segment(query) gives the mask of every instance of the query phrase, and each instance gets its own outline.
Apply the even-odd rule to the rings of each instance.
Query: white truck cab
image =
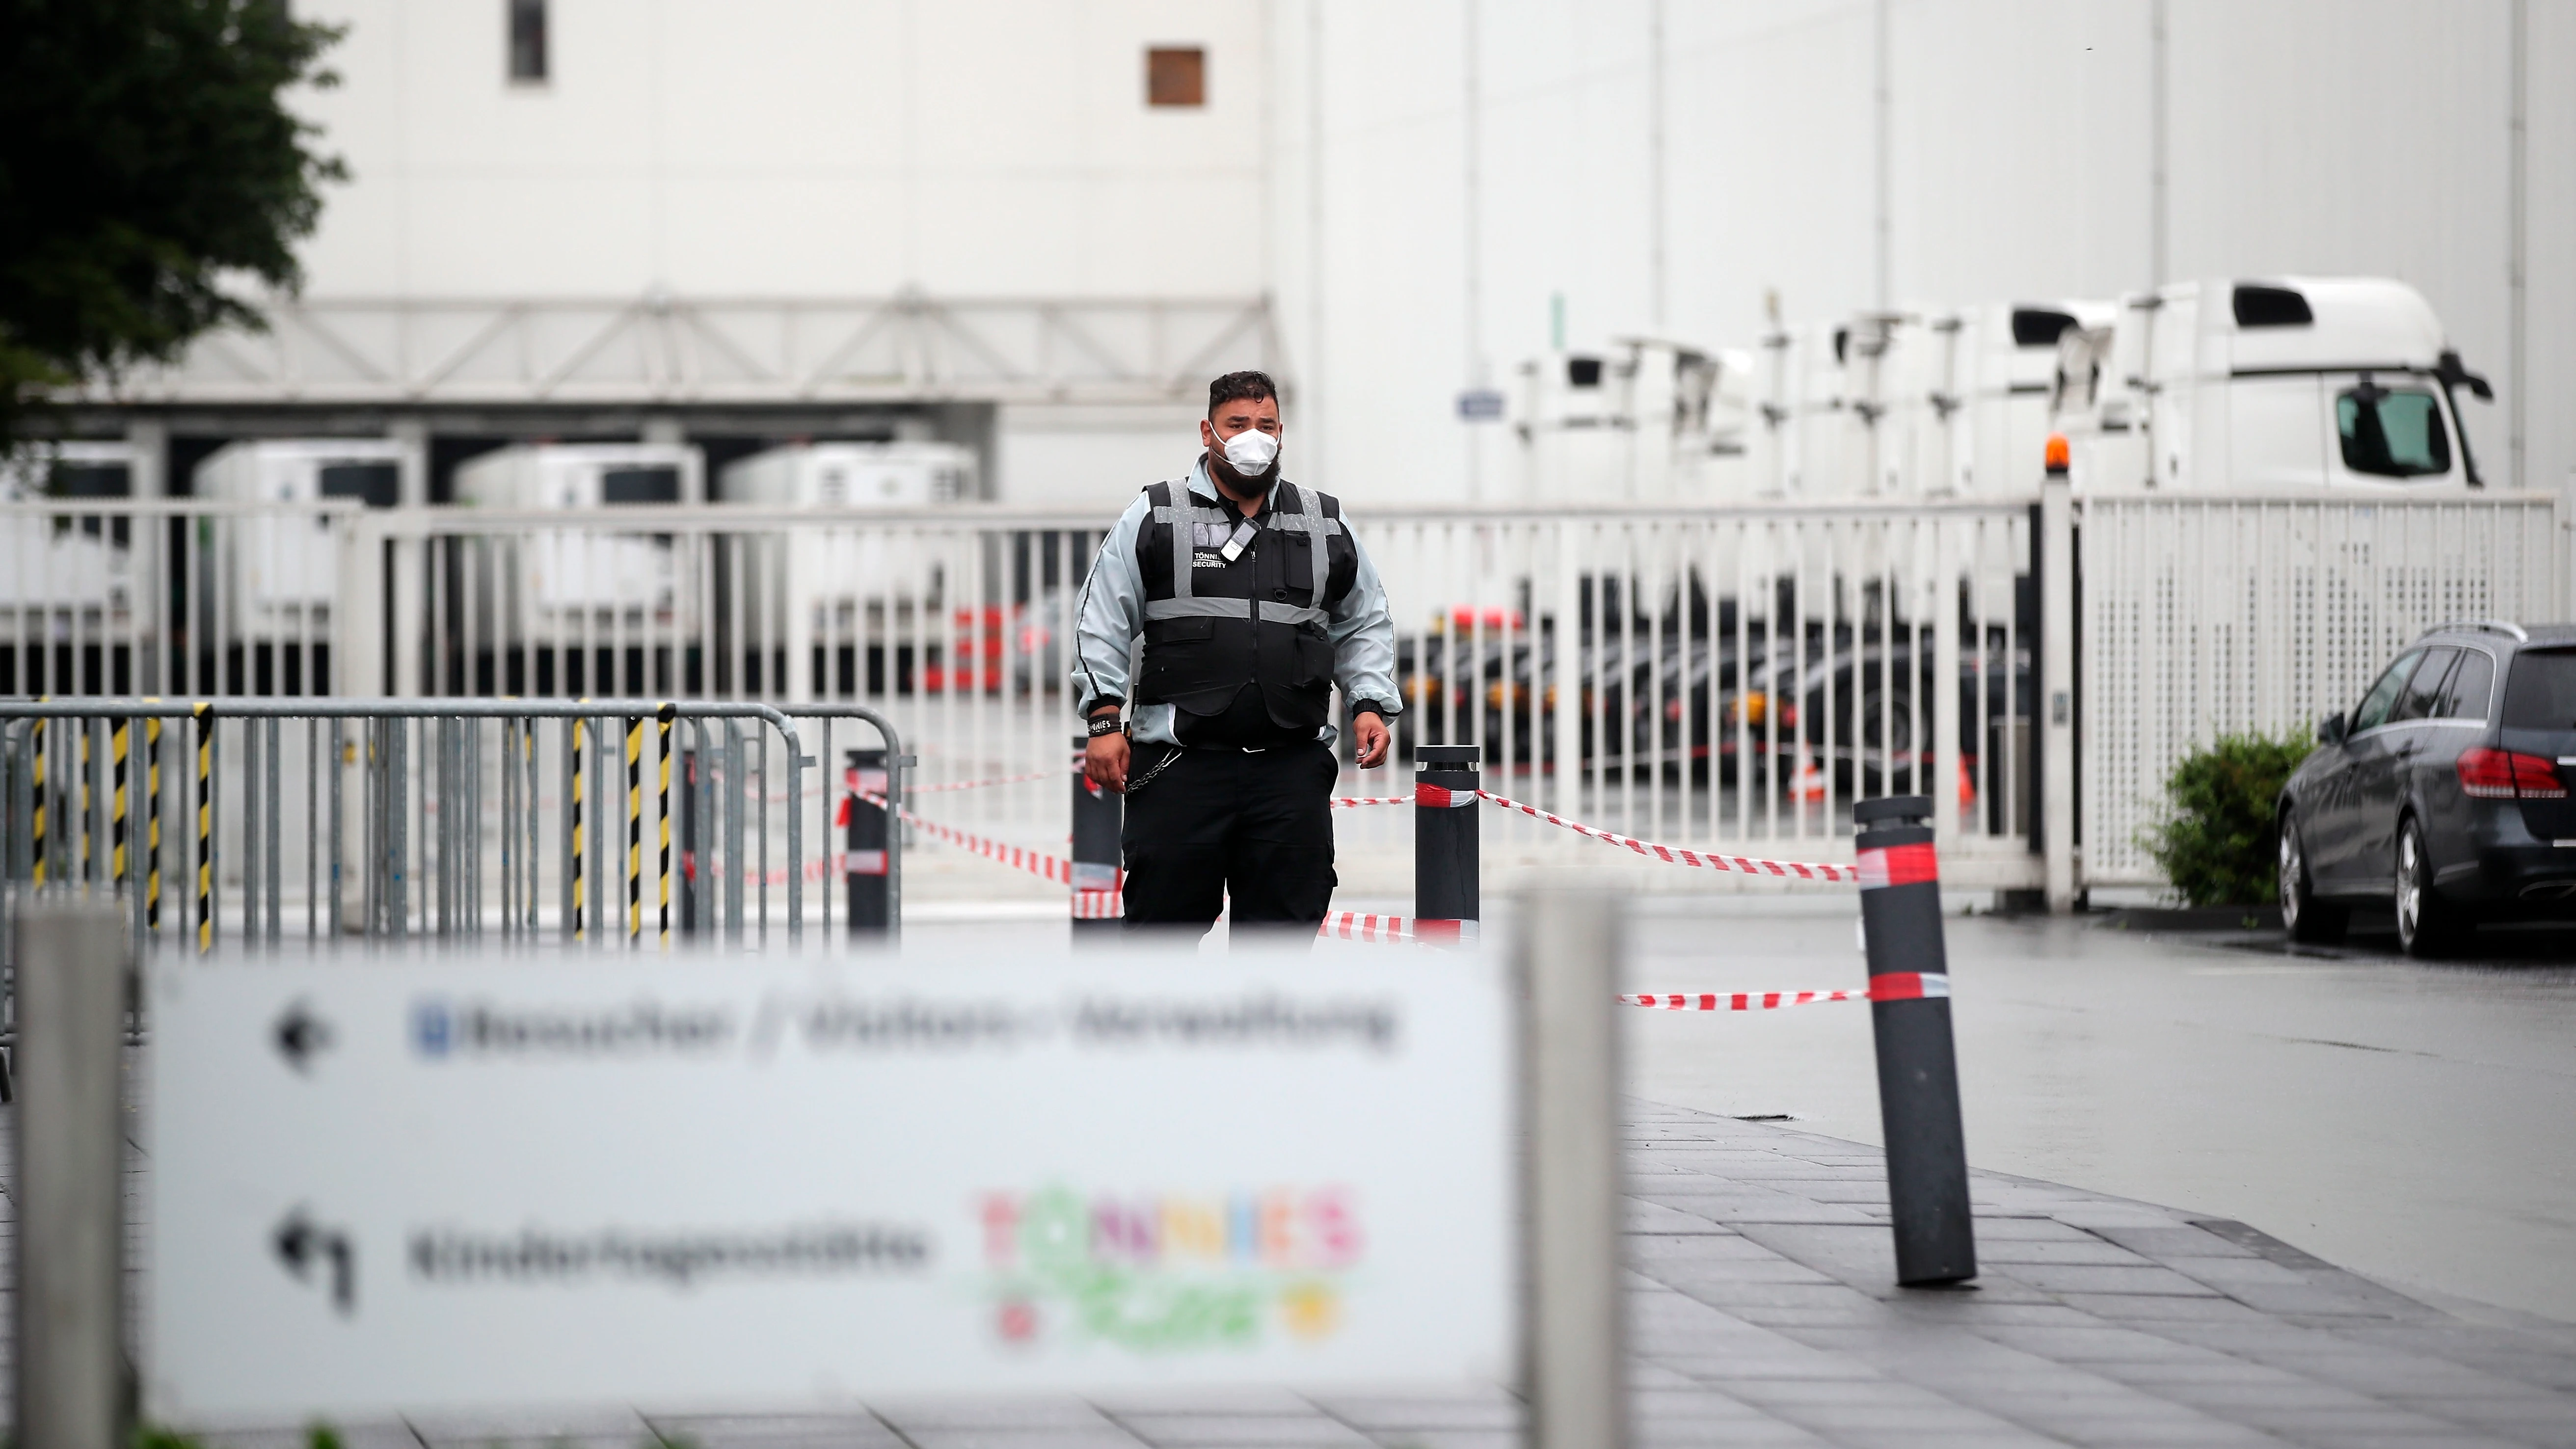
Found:
[[[2126,298],[2110,324],[2072,329],[2059,341],[2051,420],[2070,440],[2074,486],[2109,489],[2417,488],[2482,485],[2463,427],[2456,394],[2463,388],[2484,401],[2493,397],[2486,380],[2466,371],[2427,301],[2409,286],[2386,278],[2287,278],[2187,282]]]

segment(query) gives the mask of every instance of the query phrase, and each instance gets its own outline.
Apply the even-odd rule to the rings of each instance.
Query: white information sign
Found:
[[[1475,955],[1404,954],[1381,962],[1085,956],[1009,963],[716,959],[645,963],[541,955],[303,963],[157,961],[150,976],[148,1413],[189,1427],[425,1411],[630,1405],[648,1409],[794,1409],[895,1393],[1077,1390],[1211,1382],[1307,1386],[1505,1379],[1511,1371],[1514,1266],[1509,1019],[1498,963]]]

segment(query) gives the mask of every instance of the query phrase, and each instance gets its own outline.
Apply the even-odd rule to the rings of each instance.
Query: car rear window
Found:
[[[2555,649],[2520,651],[2511,661],[2504,698],[2502,724],[2507,729],[2564,730],[2576,729],[2576,650]]]

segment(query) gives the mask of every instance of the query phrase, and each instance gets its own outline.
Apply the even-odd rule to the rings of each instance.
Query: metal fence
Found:
[[[2297,728],[2347,698],[2410,630],[2455,614],[2562,614],[2561,524],[2549,498],[2374,495],[2079,497],[2060,513],[2069,567],[2047,578],[2041,509],[2025,499],[1522,510],[1359,510],[1354,523],[1390,588],[1405,704],[1395,764],[1345,781],[1353,794],[1400,794],[1405,755],[1418,743],[1482,744],[1494,788],[1608,828],[1677,845],[1764,855],[1842,853],[1852,798],[1914,790],[1935,798],[1954,883],[1994,888],[2040,885],[2042,849],[2094,884],[2152,880],[2134,840],[2182,749],[2229,727]],[[565,513],[69,501],[0,506],[0,558],[21,565],[0,587],[0,694],[140,692],[563,699],[582,695],[827,702],[874,711],[918,746],[921,785],[1046,775],[1046,780],[941,797],[942,821],[1024,847],[1062,844],[1071,611],[1109,515],[975,506],[903,513],[670,505]],[[1499,852],[1582,851],[1583,843],[1520,817],[1489,822]],[[1346,843],[1401,845],[1402,811],[1342,821]],[[2072,703],[2063,737],[2038,708],[2051,657]],[[2065,827],[2045,842],[2042,755],[2064,781]],[[834,803],[819,774],[787,798],[809,813]],[[2066,637],[2041,638],[2052,596]]]
[[[180,500],[77,500],[0,503],[0,696],[133,696],[310,695],[377,692],[334,677],[332,659],[345,573],[379,575],[357,551],[352,521],[364,511],[354,499],[304,504]]]
[[[2537,622],[2565,617],[2563,536],[2558,499],[2538,494],[2328,495],[2077,495],[2075,502],[2079,570],[2082,879],[2087,885],[2162,884],[2139,838],[2164,809],[2163,781],[2184,753],[2223,734],[2249,731],[2306,736],[2326,713],[2349,708],[2404,645],[2442,621],[2496,617]]]
[[[1399,725],[1399,761],[1415,743],[1480,743],[1499,776],[1557,808],[1685,845],[1797,842],[1830,852],[1856,795],[1931,788],[1954,829],[1988,846],[1988,870],[2027,875],[2030,631],[2028,510],[1989,505],[1561,513],[1387,513],[1357,523],[1389,584],[1407,716]],[[774,512],[717,506],[580,516],[423,510],[357,518],[355,550],[392,559],[397,583],[352,607],[348,656],[370,678],[364,640],[389,638],[388,683],[451,694],[604,689],[867,701],[920,742],[924,785],[1013,776],[1056,764],[1074,703],[1066,691],[1072,609],[1100,538],[1100,518],[980,508],[897,516]],[[959,823],[1031,844],[1062,838],[1061,791],[1024,789],[943,801]],[[1364,794],[1402,788],[1361,777]],[[1360,836],[1403,826],[1354,822]],[[1529,844],[1557,843],[1532,824]]]
[[[2026,874],[2033,641],[2030,510],[2019,505],[1853,505],[1391,515],[1361,520],[1360,531],[1388,585],[1406,701],[1405,743],[1479,743],[1490,787],[1636,835],[1680,845],[1763,854],[1843,851],[1852,799],[1919,790],[1937,799],[1947,840],[2006,885]],[[1544,825],[1489,822],[1507,833]]]
[[[832,891],[806,892],[834,857],[810,847],[809,823],[829,834],[828,792],[810,768],[831,745],[835,720],[862,719],[899,758],[895,728],[864,706],[620,700],[119,699],[0,703],[0,802],[5,802],[4,912],[28,893],[60,888],[114,891],[127,906],[137,945],[211,949],[218,939],[274,945],[292,938],[552,938],[596,947],[667,948],[678,935],[752,944],[833,925]],[[887,861],[889,895],[900,905],[900,850]],[[904,772],[895,770],[887,786],[900,799]]]

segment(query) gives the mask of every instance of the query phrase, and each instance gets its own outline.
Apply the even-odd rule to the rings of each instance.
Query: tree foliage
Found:
[[[299,82],[328,87],[336,78],[316,65],[339,31],[293,19],[286,0],[0,0],[0,446],[15,436],[40,390],[113,372],[138,362],[171,360],[195,336],[225,322],[259,326],[257,314],[223,286],[248,277],[287,290],[301,281],[292,243],[314,230],[324,183],[344,176],[341,163],[312,149],[318,131],[286,110],[280,93]]]
[[[2274,807],[2287,780],[2312,749],[2314,741],[2246,734],[2225,736],[2183,757],[2167,780],[2168,814],[2142,834],[2142,842],[2176,890],[2193,906],[2268,903],[2278,898]]]

